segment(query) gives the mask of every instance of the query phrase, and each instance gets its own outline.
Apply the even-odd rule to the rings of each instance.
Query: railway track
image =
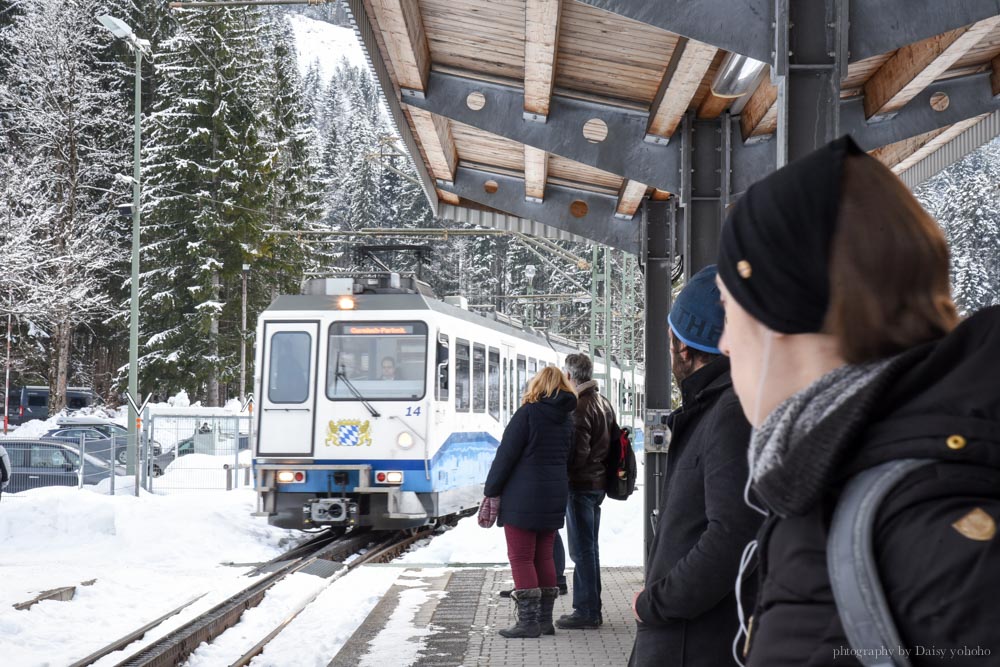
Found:
[[[360,530],[341,536],[322,534],[263,564],[247,574],[260,576],[254,583],[119,663],[117,667],[173,667],[182,663],[201,643],[210,642],[238,623],[245,611],[260,604],[269,589],[293,573],[304,572],[326,577],[328,585],[364,563],[389,562],[414,542],[430,535],[434,530],[429,528],[412,533]],[[70,667],[85,667],[141,639],[160,624],[200,599],[196,598],[75,663]],[[327,587],[325,585],[233,664],[246,665]]]

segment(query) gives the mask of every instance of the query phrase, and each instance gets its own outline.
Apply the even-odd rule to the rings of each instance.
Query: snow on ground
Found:
[[[507,563],[506,546],[503,528],[482,529],[477,522],[477,517],[473,515],[459,521],[457,526],[430,540],[424,540],[400,558],[400,562],[409,563],[448,564]],[[644,512],[644,487],[640,485],[627,501],[605,499],[602,504],[600,535],[600,557],[602,566],[643,566]],[[564,544],[568,546],[564,527],[561,533]],[[572,561],[567,557],[567,567],[572,567]],[[640,463],[639,479],[642,480],[642,467]]]
[[[252,491],[208,492],[170,496],[112,496],[64,487],[52,487],[22,492],[15,502],[5,496],[0,504],[0,635],[3,639],[3,666],[10,667],[69,664],[204,592],[209,594],[162,626],[163,632],[178,626],[247,585],[246,568],[222,565],[266,561],[289,547],[289,539],[301,534],[268,526],[264,519],[250,517],[256,499]],[[33,598],[39,591],[77,584],[76,599],[66,602],[44,601],[25,611],[14,610],[11,605]],[[120,652],[97,664],[115,664],[126,655]],[[80,588],[79,583],[96,578],[94,585]]]
[[[443,591],[427,591],[425,582],[418,577],[407,582],[411,588],[400,592],[397,606],[393,611],[385,625],[369,643],[368,651],[361,661],[358,667],[384,667],[388,665],[412,665],[426,645],[426,637],[434,633],[435,629],[431,626],[419,627],[414,621],[417,614],[423,605],[433,598],[441,598],[447,594]],[[397,583],[402,581],[402,576]]]
[[[298,667],[325,667],[343,646],[389,588],[396,582],[402,570],[394,567],[365,566],[336,581],[320,595],[313,604],[265,648],[264,652],[251,663],[251,667],[285,667],[292,664]],[[379,667],[401,664],[397,661],[391,660]]]
[[[327,83],[344,57],[350,64],[367,70],[367,62],[362,48],[353,30],[349,28],[337,26],[292,13],[289,18],[295,36],[300,72],[304,75],[309,67],[314,63],[318,63],[323,81]]]

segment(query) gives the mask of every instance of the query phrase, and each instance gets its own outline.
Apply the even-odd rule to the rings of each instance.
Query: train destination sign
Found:
[[[361,326],[347,326],[347,333],[351,335],[401,335],[414,334],[413,325],[394,325],[390,326],[384,325],[365,325]]]

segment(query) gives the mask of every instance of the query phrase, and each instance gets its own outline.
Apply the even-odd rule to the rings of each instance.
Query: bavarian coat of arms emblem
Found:
[[[372,442],[369,421],[355,420],[349,420],[329,421],[325,443],[328,446],[354,447],[365,446],[371,446]]]

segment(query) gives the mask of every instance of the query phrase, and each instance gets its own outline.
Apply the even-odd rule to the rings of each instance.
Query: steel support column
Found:
[[[845,34],[848,28],[847,3],[834,0],[795,2],[788,0],[775,0],[774,55],[772,74],[778,87],[776,164],[778,168],[839,136],[840,132],[840,81],[846,73],[847,61]]]
[[[611,372],[610,367],[612,355],[612,334],[611,323],[612,301],[611,266],[611,248],[599,245],[594,245],[592,258],[590,344],[590,352],[592,359],[596,361],[599,350],[604,361],[604,370],[600,372],[595,370],[592,379],[604,382],[601,392],[605,395],[610,395]]]
[[[728,152],[724,161],[723,152],[728,142],[723,141],[721,120],[697,121],[690,113],[684,122],[683,149],[689,154],[690,174],[685,180],[681,203],[687,210],[686,216],[687,230],[685,237],[686,250],[684,267],[686,278],[716,261],[722,221],[724,217],[723,202],[723,162],[728,162]]]
[[[666,455],[669,442],[669,432],[666,426],[666,418],[671,408],[671,381],[670,356],[666,333],[667,318],[671,305],[671,287],[672,259],[675,255],[674,234],[677,206],[674,199],[667,202],[645,202],[641,210],[645,237],[645,246],[641,262],[644,266],[646,302],[645,317],[645,393],[646,397],[644,489],[645,497],[644,555],[648,555],[652,543],[656,512],[661,503],[662,483],[666,467]]]

